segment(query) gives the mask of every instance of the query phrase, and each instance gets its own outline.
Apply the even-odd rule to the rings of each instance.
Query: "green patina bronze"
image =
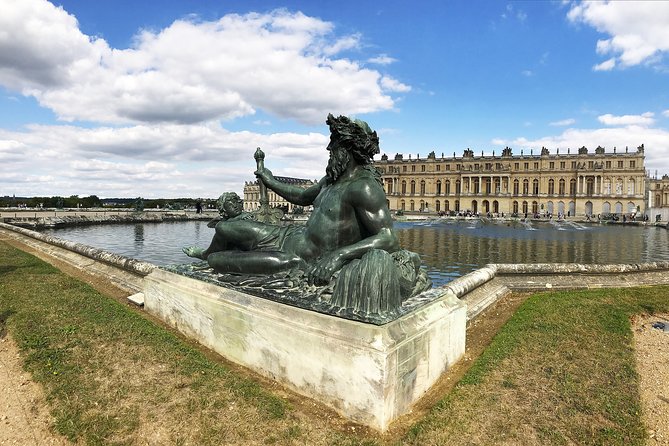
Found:
[[[306,189],[278,181],[264,165],[262,151],[255,152],[258,169],[255,173],[262,188],[268,188],[295,205],[314,207],[305,225],[282,225],[267,223],[267,209],[253,215],[242,211],[242,202],[235,193],[223,194],[219,200],[221,218],[210,223],[216,230],[209,248],[187,247],[183,249],[187,255],[204,260],[215,271],[230,281],[250,287],[268,288],[268,283],[277,283],[297,298],[302,297],[312,302],[311,307],[331,313],[362,320],[383,321],[398,313],[405,300],[430,288],[431,282],[420,268],[420,260],[416,254],[400,249],[379,174],[371,164],[373,156],[379,152],[379,137],[365,122],[341,116],[336,118],[330,114],[326,120],[332,135],[327,149],[330,153],[326,174],[319,182]]]

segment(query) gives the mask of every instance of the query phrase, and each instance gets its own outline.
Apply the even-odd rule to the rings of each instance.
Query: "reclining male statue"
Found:
[[[231,218],[217,222],[213,239],[208,249],[192,247],[183,248],[187,255],[205,260],[218,273],[269,274],[296,269],[303,271],[309,284],[326,285],[336,276],[341,276],[345,265],[356,263],[356,268],[348,268],[346,284],[337,284],[334,289],[341,288],[336,306],[361,308],[355,293],[392,293],[394,302],[389,306],[381,302],[369,306],[363,303],[364,311],[381,311],[397,307],[405,298],[432,286],[424,274],[417,284],[420,262],[417,255],[403,250],[400,256],[398,239],[392,228],[392,221],[378,171],[371,165],[372,157],[379,152],[379,138],[365,122],[341,116],[337,118],[330,114],[325,122],[330,126],[331,136],[327,150],[331,153],[325,175],[319,182],[306,189],[278,181],[268,169],[260,168],[255,174],[266,186],[291,203],[301,206],[314,206],[306,225],[271,225],[248,219]],[[388,300],[388,296],[369,297],[364,295],[359,298],[384,301]],[[393,287],[397,290],[385,290]]]

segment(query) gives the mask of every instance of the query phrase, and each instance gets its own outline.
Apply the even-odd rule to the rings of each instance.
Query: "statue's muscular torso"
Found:
[[[346,178],[341,178],[333,184],[327,184],[322,187],[313,204],[314,208],[308,221],[307,221],[303,240],[294,240],[295,245],[291,248],[301,257],[306,260],[315,259],[326,253],[334,251],[342,247],[351,245],[371,235],[370,230],[360,218],[357,212],[366,212],[365,208],[356,210],[356,201],[360,201],[360,195],[367,199],[363,200],[373,209],[380,205],[385,207],[385,202],[378,203],[378,197],[386,198],[381,187],[371,174],[365,171],[359,171],[356,175]]]

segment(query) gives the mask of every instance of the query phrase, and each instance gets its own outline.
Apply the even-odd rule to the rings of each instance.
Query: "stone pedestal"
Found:
[[[314,399],[334,409],[347,418],[383,431],[396,418],[409,411],[413,403],[424,394],[443,372],[463,355],[465,349],[466,307],[448,290],[436,300],[396,320],[381,326],[352,321],[290,306],[161,270],[155,270],[145,278],[145,309],[175,328],[232,361],[272,378],[301,394]]]

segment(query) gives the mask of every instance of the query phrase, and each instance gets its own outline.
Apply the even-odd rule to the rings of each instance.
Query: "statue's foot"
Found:
[[[205,249],[194,246],[190,246],[188,247],[183,247],[182,250],[187,256],[200,259],[205,260],[203,256]]]

